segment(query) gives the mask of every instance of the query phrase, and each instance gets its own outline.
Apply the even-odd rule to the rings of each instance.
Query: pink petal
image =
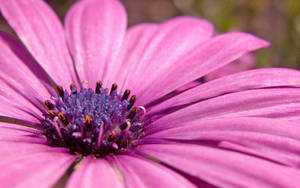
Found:
[[[146,49],[156,31],[158,30],[160,24],[147,23],[143,23],[134,26],[129,29],[126,33],[122,47],[119,57],[119,61],[117,61],[118,64],[116,65],[114,73],[111,77],[109,84],[113,82],[117,83],[121,90],[125,90],[124,86],[125,86],[128,81],[128,77],[135,72],[136,67],[139,65],[140,61],[139,61],[142,55]]]
[[[117,172],[105,159],[101,159],[99,158],[97,159],[92,156],[88,156],[84,161],[80,166],[80,167],[75,170],[71,176],[68,182],[66,187],[71,188],[92,188],[96,187],[107,188],[113,188],[124,187],[123,184],[122,178]]]
[[[265,117],[270,118],[283,119],[293,121],[299,120],[300,114],[300,88],[281,88],[279,89],[262,89],[252,90],[229,94],[207,100],[201,102],[183,109],[164,117],[159,121],[171,122],[174,124],[181,123],[197,119],[212,119],[216,118],[247,117]]]
[[[235,61],[229,64],[214,71],[210,73],[205,76],[205,80],[207,81],[215,79],[231,74],[243,71],[248,70],[255,68],[256,64],[256,58],[254,54],[250,53],[241,57]]]
[[[150,109],[154,113],[166,108],[170,108],[181,105],[191,103],[197,101],[201,101],[215,97],[230,93],[253,89],[263,88],[280,87],[300,87],[300,71],[295,70],[291,69],[275,68],[266,68],[264,69],[259,69],[242,72],[230,75],[205,83],[176,96]]]
[[[24,1],[16,0],[0,0],[0,9],[3,15],[25,45],[33,56],[57,83],[64,86],[69,86],[70,83],[76,83],[75,74],[70,56],[66,44],[62,25],[55,14],[43,0],[28,0]]]
[[[3,161],[1,158],[0,165],[1,170],[4,172],[0,174],[0,187],[30,187],[34,188],[45,187],[49,187],[53,186],[66,171],[76,157],[69,154],[56,152],[36,152],[19,155],[17,155],[18,151],[15,151],[15,156],[10,155],[10,159]]]
[[[128,81],[125,86],[133,90],[138,97],[148,86],[152,84],[152,81],[169,69],[171,66],[175,66],[174,63],[198,45],[210,38],[213,32],[213,26],[206,20],[189,17],[178,17],[164,23],[156,29],[156,32],[146,36],[146,43],[134,47],[140,50],[135,50],[134,59],[131,60],[134,62],[133,70],[128,75]],[[135,43],[136,39],[129,41],[129,43]],[[132,50],[128,50],[128,53],[133,53]],[[148,27],[144,28],[148,30]],[[135,36],[136,38],[141,36]],[[127,62],[127,59],[123,60]]]
[[[122,5],[116,0],[87,0],[85,1],[81,1],[77,3],[68,11],[65,22],[68,42],[70,47],[70,50],[74,58],[76,67],[79,74],[80,79],[88,81],[90,87],[94,87],[97,80],[100,80],[106,83],[113,71],[114,71],[118,53],[119,53],[126,29],[127,22],[126,13]]]
[[[147,103],[176,89],[223,66],[235,60],[245,54],[251,51],[264,47],[268,46],[268,43],[265,41],[255,37],[252,35],[244,33],[229,33],[217,36],[201,44],[190,51],[186,53],[180,58],[173,62],[173,66],[169,67],[166,72],[165,70],[154,79],[151,79],[152,83],[139,96],[139,100],[141,104]]]
[[[44,100],[50,97],[49,89],[51,87],[46,76],[44,72],[35,61],[30,58],[30,57],[16,40],[12,37],[7,34],[0,32],[0,63],[1,67],[0,74],[0,115],[9,116],[14,118],[18,118],[24,120],[32,121],[36,121],[36,117],[40,115],[44,106],[42,105]],[[52,89],[52,93],[54,92]]]
[[[219,187],[249,187],[250,184],[253,187],[297,187],[300,182],[300,172],[294,169],[258,158],[230,151],[189,144],[155,144],[151,145],[145,145],[138,147],[138,150],[151,156],[156,158],[169,165],[184,172],[208,182]]]
[[[4,123],[0,123],[0,141],[4,141],[21,142],[40,143],[41,143],[45,144],[46,142],[46,138],[45,140],[41,133],[41,132],[35,129],[30,128],[18,125]]]
[[[165,125],[165,129],[148,136],[147,138],[172,139],[179,140],[196,140],[200,141],[199,143],[207,141],[215,141],[220,142],[220,146],[236,150],[237,151],[251,153],[263,157],[288,165],[296,167],[300,167],[300,128],[297,124],[279,120],[260,118],[229,118],[223,119],[203,120],[196,120],[172,127],[170,126],[173,124]]]
[[[127,187],[131,188],[140,187],[138,188],[159,187],[196,187],[193,184],[175,172],[163,166],[152,161],[143,159],[136,157],[127,156],[123,155],[120,155],[115,158],[119,163],[120,168],[124,175],[125,180]]]

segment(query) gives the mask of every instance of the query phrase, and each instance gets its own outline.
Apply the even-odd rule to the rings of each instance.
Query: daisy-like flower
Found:
[[[1,12],[25,46],[29,53],[12,37],[2,32],[0,34],[0,122],[0,187],[48,187],[61,185],[65,183],[66,187],[244,187],[296,187],[300,180],[300,156],[300,129],[295,122],[299,122],[300,75],[298,71],[283,69],[265,69],[248,71],[227,76],[205,83],[188,90],[180,90],[179,88],[235,60],[246,53],[267,46],[267,42],[249,34],[236,32],[213,36],[213,26],[205,20],[191,17],[178,17],[161,24],[144,23],[126,30],[126,14],[122,5],[116,0],[83,0],[76,3],[68,12],[63,27],[51,9],[41,0],[0,0]]]

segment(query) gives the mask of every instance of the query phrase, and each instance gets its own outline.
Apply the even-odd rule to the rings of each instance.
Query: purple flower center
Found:
[[[108,154],[117,154],[135,145],[138,139],[143,136],[144,130],[143,117],[145,113],[145,108],[141,106],[132,108],[136,99],[134,95],[129,98],[131,90],[127,90],[121,95],[117,93],[117,85],[113,84],[110,90],[106,88],[102,88],[102,82],[97,82],[95,92],[90,88],[82,88],[79,93],[75,85],[71,84],[70,88],[71,92],[70,94],[61,87],[57,87],[59,97],[52,97],[52,102],[46,99],[45,103],[48,109],[48,113],[44,114],[45,118],[42,122],[44,133],[49,144],[53,146],[69,148],[71,153],[79,153],[85,155],[93,154],[97,157],[103,157]]]

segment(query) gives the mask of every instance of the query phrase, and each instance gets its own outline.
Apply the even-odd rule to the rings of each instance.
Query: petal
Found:
[[[65,40],[63,29],[62,25],[56,15],[44,1],[40,0],[0,0],[0,9],[3,15],[33,56],[56,82],[61,85],[68,86],[71,82],[76,83],[75,74],[72,63]]]
[[[123,184],[122,180],[107,160],[98,158],[99,159],[97,159],[92,156],[88,156],[84,161],[79,168],[75,170],[71,176],[68,182],[66,187],[71,188],[87,188],[85,187],[91,188],[98,187],[109,188],[114,187],[112,188],[124,187]]]
[[[1,67],[0,74],[0,115],[3,115],[30,121],[36,121],[36,117],[40,115],[44,108],[43,101],[51,96],[54,91],[50,89],[51,87],[49,82],[45,73],[34,60],[32,60],[18,42],[12,37],[0,31],[0,48],[1,52],[0,57],[0,63]]]
[[[152,161],[135,157],[123,155],[120,155],[115,158],[119,163],[120,168],[122,171],[125,177],[127,187],[131,188],[140,187],[138,188],[161,187],[197,187],[177,173],[167,168]]]
[[[58,180],[66,171],[76,157],[69,154],[57,152],[48,152],[34,152],[20,155],[10,156],[10,158],[4,161],[1,154],[0,167],[5,173],[0,173],[0,186],[3,187],[50,187],[54,185]],[[2,145],[6,146],[1,143],[1,149]]]
[[[107,82],[116,62],[126,30],[127,20],[126,12],[118,0],[87,0],[85,1],[81,1],[77,3],[68,11],[65,22],[68,42],[70,47],[70,49],[75,61],[75,65],[79,75],[80,79],[88,81],[89,84],[92,88],[98,80],[102,80],[103,82]]]
[[[169,108],[169,109],[173,108],[177,106],[183,105],[195,102],[200,102],[212,98],[230,93],[248,90],[253,89],[265,88],[280,87],[300,87],[300,71],[295,70],[291,69],[277,68],[265,68],[263,69],[259,69],[247,71],[242,72],[226,76],[200,85],[183,93],[171,98],[168,100],[150,109],[152,113],[156,113],[165,109]]]
[[[127,88],[124,88],[127,82],[130,75],[134,73],[136,68],[140,64],[140,59],[146,48],[148,43],[149,44],[153,36],[158,29],[160,24],[147,23],[143,23],[134,26],[129,29],[126,33],[119,57],[119,61],[116,62],[119,63],[115,66],[115,70],[113,74],[109,83],[114,82],[118,84],[121,88],[121,90],[125,90]]]
[[[37,143],[44,144],[46,143],[46,141],[39,130],[34,129],[23,126],[12,124],[4,123],[0,122],[0,141],[4,141],[21,142]]]
[[[166,129],[168,127],[199,119],[198,120],[241,117],[263,117],[281,119],[292,121],[299,121],[300,113],[300,88],[285,88],[275,89],[259,89],[240,92],[224,95],[200,102],[177,111],[168,115],[164,116],[148,126],[147,129],[152,132],[156,132],[162,129]]]
[[[299,171],[291,168],[274,163],[258,158],[230,151],[189,144],[154,144],[152,145],[144,145],[137,148],[139,151],[156,158],[165,163],[177,169],[208,182],[219,187],[249,187],[250,184],[253,187],[297,187],[300,182],[300,175]]]
[[[219,146],[236,150],[236,151],[245,152],[266,158],[287,165],[296,167],[300,167],[300,128],[298,124],[280,120],[261,118],[226,118],[228,119],[196,120],[172,127],[166,125],[169,129],[165,128],[165,129],[148,136],[147,138],[152,138],[167,139],[187,141],[199,141],[199,144],[204,143],[206,141],[211,141],[220,142]]]
[[[252,35],[244,33],[229,33],[217,36],[195,47],[190,51],[186,53],[174,62],[173,61],[173,66],[169,67],[166,71],[161,72],[152,82],[147,89],[143,91],[139,97],[140,103],[143,104],[150,102],[155,99],[162,96],[167,94],[176,89],[188,83],[213,71],[237,59],[243,55],[251,51],[264,47],[268,46],[268,43],[265,41],[255,37]]]
[[[206,20],[189,17],[177,17],[166,22],[157,28],[155,33],[147,36],[151,38],[148,42],[138,46],[134,46],[141,49],[135,51],[135,61],[133,69],[128,75],[128,82],[126,83],[126,87],[132,89],[138,97],[149,85],[151,85],[153,80],[166,71],[172,66],[175,66],[174,63],[188,52],[193,49],[198,45],[210,38],[213,32],[213,26]],[[132,51],[128,49],[128,53],[132,53]],[[131,40],[133,43],[137,40]],[[135,36],[136,38],[140,36]]]

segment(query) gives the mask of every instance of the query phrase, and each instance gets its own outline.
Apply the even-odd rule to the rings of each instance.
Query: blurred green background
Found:
[[[217,32],[224,32],[236,30],[252,33],[271,42],[272,46],[267,49],[260,50],[257,54],[257,67],[288,67],[300,69],[300,0],[122,0],[128,13],[129,25],[132,25],[143,22],[161,22],[170,18],[181,15],[189,15],[206,18],[214,24]],[[75,0],[48,0],[47,2],[51,5],[58,14],[62,20],[67,10]],[[5,21],[1,17],[0,22],[0,30],[4,30],[8,32],[12,32]]]

